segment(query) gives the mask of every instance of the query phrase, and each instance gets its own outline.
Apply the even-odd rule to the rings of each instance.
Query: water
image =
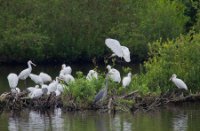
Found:
[[[146,112],[139,112],[134,114],[128,113],[120,113],[112,114],[96,112],[91,111],[75,112],[64,112],[59,108],[52,111],[41,112],[37,111],[29,110],[24,110],[19,113],[11,112],[3,112],[0,116],[0,130],[2,131],[6,130],[15,131],[27,131],[42,130],[47,131],[51,130],[62,131],[118,131],[196,131],[200,131],[199,119],[200,121],[200,106],[197,104],[193,104],[191,105],[187,105],[179,107],[173,107],[163,108],[158,110],[145,113]]]

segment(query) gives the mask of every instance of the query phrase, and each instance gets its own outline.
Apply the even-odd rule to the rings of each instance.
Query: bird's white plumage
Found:
[[[16,94],[20,93],[20,89],[17,87],[15,88],[11,88],[11,92],[14,94]]]
[[[30,94],[31,93],[36,89],[39,89],[39,86],[37,85],[34,87],[28,87],[27,90]]]
[[[30,80],[32,80],[37,84],[38,84],[42,85],[43,83],[43,81],[41,77],[35,74],[30,73],[29,77],[32,79]]]
[[[121,46],[123,53],[123,57],[126,62],[130,62],[131,61],[130,56],[130,52],[128,48],[124,46]]]
[[[42,72],[40,72],[39,76],[40,76],[43,82],[43,83],[47,83],[52,81],[52,80],[51,76],[46,73]]]
[[[118,57],[123,57],[123,52],[121,48],[121,46],[118,40],[113,39],[109,38],[108,37],[105,41],[106,46],[110,48]]]
[[[109,76],[114,82],[116,82],[120,83],[121,79],[120,72],[116,69],[110,67],[112,66],[108,65],[107,67]]]
[[[31,94],[30,97],[33,98],[38,98],[42,96],[43,94],[43,93],[42,89],[38,88],[39,89],[35,89]]]
[[[16,88],[18,84],[19,79],[17,75],[14,73],[10,73],[7,77],[10,88]]]
[[[75,80],[73,76],[69,74],[63,75],[61,73],[60,78],[64,80],[65,83],[69,84],[70,82],[74,82]]]
[[[129,85],[131,81],[131,75],[133,75],[129,72],[127,76],[123,78],[122,82],[122,86],[125,87],[129,86]]]
[[[177,77],[176,74],[173,74],[171,78],[169,79],[173,81],[172,82],[180,89],[183,89],[188,90],[187,86],[181,79],[175,78]]]
[[[57,91],[58,90],[61,92],[65,91],[64,90],[64,86],[63,88],[62,84],[58,83],[57,87]]]
[[[105,42],[106,46],[110,48],[113,52],[114,54],[111,56],[115,56],[116,55],[121,58],[122,56],[126,62],[130,62],[131,61],[130,57],[130,53],[129,49],[125,46],[121,46],[118,40],[113,39],[109,38],[105,40]]]
[[[91,80],[95,78],[96,79],[98,79],[98,73],[96,71],[92,70],[90,70],[87,75],[86,78],[87,80]]]
[[[55,92],[57,88],[58,82],[58,77],[56,77],[56,80],[54,80],[49,84],[48,89],[48,93],[46,94],[50,94],[51,92]]]
[[[33,62],[29,60],[27,63],[28,64],[28,68],[20,72],[19,76],[18,74],[19,79],[24,80],[29,76],[32,70],[32,68],[31,64],[35,66],[37,66],[33,63],[31,63]]]
[[[62,68],[60,72],[60,74],[66,75],[67,74],[71,74],[72,72],[72,68],[69,66],[64,65],[66,64],[62,64]]]

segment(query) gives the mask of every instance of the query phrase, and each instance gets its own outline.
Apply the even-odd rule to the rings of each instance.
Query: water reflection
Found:
[[[24,110],[19,113],[11,112],[5,112],[0,115],[0,130],[4,130],[17,131],[19,130],[24,131],[43,130],[47,131],[51,130],[66,131],[122,131],[153,131],[177,131],[196,130],[200,130],[199,120],[200,118],[200,108],[199,104],[194,106],[189,106],[178,108],[171,107],[158,110],[151,112],[139,112],[135,114],[125,113],[118,113],[114,115],[112,114],[95,112],[91,111],[71,112],[64,112],[60,109],[56,109],[52,111],[39,112],[32,110]]]
[[[187,123],[188,125],[188,114],[184,114],[184,113],[182,110],[181,112],[175,115],[173,121],[173,127],[174,131],[186,131],[187,129],[187,125],[188,127]]]

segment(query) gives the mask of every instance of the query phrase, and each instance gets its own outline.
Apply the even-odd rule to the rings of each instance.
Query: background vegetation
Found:
[[[0,0],[0,62],[24,62],[31,58],[36,62],[50,62],[65,61],[70,62],[83,60],[84,61],[89,61],[95,57],[99,60],[102,60],[104,55],[110,53],[110,52],[105,46],[104,42],[107,37],[118,39],[122,44],[128,46],[130,49],[133,61],[142,61],[148,58],[148,43],[151,43],[156,40],[162,38],[162,41],[175,38],[181,34],[185,34],[192,27],[199,31],[199,1],[197,0],[192,1],[188,0],[139,0],[135,1],[113,0],[94,0],[96,1],[87,0],[22,0],[18,1],[14,0],[5,1]]]

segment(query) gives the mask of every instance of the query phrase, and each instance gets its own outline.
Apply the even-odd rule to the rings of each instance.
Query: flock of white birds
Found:
[[[20,89],[16,86],[18,86],[18,81],[21,80],[26,80],[29,76],[32,81],[34,81],[36,85],[33,87],[27,87],[27,90],[29,93],[28,97],[33,98],[38,98],[42,96],[44,94],[50,94],[51,92],[55,92],[56,96],[58,96],[64,91],[64,87],[60,81],[61,80],[68,84],[71,82],[75,82],[75,78],[71,75],[72,71],[72,69],[70,66],[66,66],[64,63],[61,67],[61,68],[59,76],[56,77],[55,80],[52,80],[51,76],[46,73],[42,72],[39,75],[31,73],[32,71],[32,66],[30,65],[37,66],[30,60],[26,63],[28,64],[28,68],[21,71],[18,75],[14,73],[10,73],[7,77],[10,88],[12,93],[16,94],[20,92]],[[131,61],[130,56],[130,52],[128,48],[120,45],[119,41],[112,39],[109,38],[105,40],[105,42],[106,46],[110,48],[113,52],[112,56],[110,57],[117,56],[123,58],[126,62],[130,62]],[[110,79],[114,81],[115,82],[119,83],[121,82],[121,78],[120,73],[117,69],[113,68],[109,65],[107,65],[108,72]],[[181,79],[176,78],[176,74],[173,74],[170,80],[172,80],[178,88],[187,90],[187,86],[186,85]],[[127,76],[125,76],[122,80],[122,86],[125,87],[129,86],[131,82],[131,77],[132,75],[130,71]],[[90,70],[87,75],[86,78],[87,80],[98,79],[98,73],[94,70]]]

